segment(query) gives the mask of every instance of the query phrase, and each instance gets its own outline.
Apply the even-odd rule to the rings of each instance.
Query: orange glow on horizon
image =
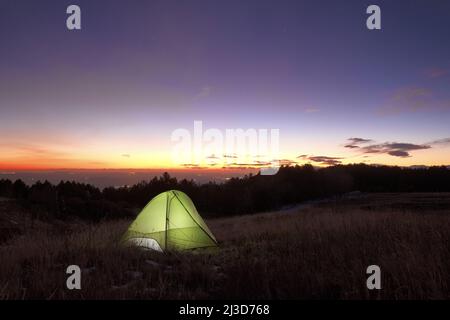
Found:
[[[0,170],[4,171],[37,170],[60,170],[69,169],[112,170],[117,169],[122,170],[143,170],[147,169],[168,170],[182,170],[205,169],[214,171],[233,170],[259,170],[263,165],[256,165],[258,158],[248,161],[233,158],[232,164],[220,158],[214,167],[207,159],[196,165],[190,166],[185,166],[172,162],[170,144],[155,143],[153,148],[137,143],[133,145],[127,145],[123,142],[113,145],[107,142],[96,141],[89,144],[65,144],[31,146],[23,144],[10,145],[0,145]],[[306,154],[310,156],[324,156],[335,157],[343,164],[360,163],[399,166],[424,165],[429,166],[450,165],[450,148],[446,147],[411,152],[411,156],[403,158],[391,156],[387,154],[359,154],[350,150],[346,150],[332,142],[324,143],[318,143],[314,145],[314,152],[290,141],[280,150],[294,150],[298,152],[285,152],[280,155],[280,159],[285,159],[295,164],[301,165],[309,163],[317,167],[328,166],[324,163],[314,162],[307,158],[303,159],[297,156],[301,154]],[[129,153],[119,152],[125,150]]]

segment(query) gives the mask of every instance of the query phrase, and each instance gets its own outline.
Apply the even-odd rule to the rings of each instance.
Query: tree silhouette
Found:
[[[63,219],[72,216],[94,221],[106,218],[116,218],[132,216],[155,196],[162,192],[173,189],[181,190],[191,197],[199,211],[207,215],[219,215],[242,214],[272,210],[304,201],[339,195],[357,190],[363,192],[450,192],[450,170],[444,166],[417,169],[386,166],[370,166],[363,164],[354,164],[350,165],[340,165],[317,169],[310,165],[296,166],[283,166],[275,176],[247,175],[241,178],[232,178],[223,183],[210,182],[200,185],[191,180],[184,179],[179,181],[166,172],[162,176],[139,182],[133,186],[117,188],[109,187],[101,190],[91,185],[74,182],[62,181],[55,186],[46,181],[36,183],[29,188],[21,179],[14,182],[7,180],[0,180],[0,196],[19,199],[37,210],[44,210],[47,217]]]

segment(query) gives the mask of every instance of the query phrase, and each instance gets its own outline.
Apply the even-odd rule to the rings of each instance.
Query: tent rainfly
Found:
[[[144,208],[130,226],[125,234],[123,239],[126,243],[162,252],[166,250],[185,250],[208,247],[217,247],[217,241],[197,211],[192,201],[185,193],[175,190],[171,190],[162,193],[153,198]]]

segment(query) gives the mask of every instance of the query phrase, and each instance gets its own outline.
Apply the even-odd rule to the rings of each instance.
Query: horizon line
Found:
[[[69,171],[73,170],[88,171],[122,171],[126,170],[143,171],[149,170],[172,171],[183,171],[206,170],[218,171],[233,170],[260,170],[262,167],[224,167],[202,166],[197,167],[176,167],[168,168],[170,167],[154,168],[135,168],[131,167],[123,168],[53,168],[0,168],[0,173],[4,173],[7,171],[14,171],[18,172],[31,171]],[[298,166],[311,165],[314,167],[322,168],[340,166],[357,165],[378,166],[401,167],[407,168],[410,167],[450,167],[450,164],[439,164],[431,165],[417,164],[402,166],[401,165],[389,164],[375,163],[371,164],[361,162],[357,163],[353,163],[330,165],[317,165],[310,163],[299,164],[291,165],[280,165],[286,167],[293,167]]]

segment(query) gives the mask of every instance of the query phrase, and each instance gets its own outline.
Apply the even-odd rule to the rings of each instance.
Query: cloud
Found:
[[[232,169],[230,168],[237,169],[255,169],[255,168],[267,166],[267,164],[263,164],[247,163],[238,163],[237,162],[233,163],[227,164],[222,167],[224,169]]]
[[[387,154],[392,156],[405,158],[406,157],[411,157],[410,152],[420,150],[430,149],[432,146],[424,144],[400,143],[395,142],[393,143],[387,143],[389,142],[381,144],[375,144],[362,147],[360,149],[363,153],[370,154]]]
[[[228,169],[241,170],[256,169],[256,168],[245,165],[244,166],[232,165],[228,165],[220,167],[223,169]]]
[[[269,161],[255,161],[254,164],[261,166],[267,165],[271,165],[273,163]]]
[[[343,163],[340,161],[344,158],[339,157],[321,156],[314,156],[303,155],[296,157],[302,159],[307,160],[321,164],[326,165],[337,165]]]
[[[419,97],[426,97],[431,95],[431,90],[427,89],[428,88],[416,87],[406,87],[408,88],[403,88],[396,91],[392,96],[394,100],[408,100],[415,99]]]
[[[294,165],[299,163],[293,160],[287,159],[279,159],[277,160],[273,160],[272,162],[268,162],[268,164],[275,164],[279,165],[288,166]]]
[[[374,140],[361,138],[355,137],[351,138],[350,138],[347,140],[353,144],[360,144],[372,142]]]
[[[401,142],[391,142],[367,144],[374,141],[372,139],[354,138],[350,138],[346,140],[352,142],[344,146],[346,148],[355,149],[365,155],[362,157],[368,157],[369,154],[386,154],[391,156],[403,158],[410,157],[412,151],[431,149],[433,147],[437,147],[441,146],[450,145],[450,138],[445,138],[439,139],[422,144],[407,143]]]
[[[384,146],[395,149],[400,149],[409,151],[416,150],[428,149],[431,148],[431,147],[427,145],[423,145],[408,143],[385,143]]]
[[[314,162],[315,162],[326,165],[334,165],[341,164],[341,159],[343,158],[338,157],[320,156],[312,156],[308,158],[308,159]]]
[[[308,108],[304,109],[304,112],[307,113],[315,113],[320,112],[320,109],[313,107]]]
[[[430,102],[432,95],[430,90],[425,88],[415,87],[411,87],[409,88],[404,88],[396,90],[389,98],[387,103],[382,109],[383,112],[390,113],[398,113],[404,111],[416,111],[425,109]]]
[[[234,158],[235,159],[239,157],[236,155],[232,155],[224,154],[223,157],[226,158]]]
[[[76,154],[65,150],[59,146],[48,146],[23,143],[4,143],[0,142],[0,151],[4,157],[0,163],[0,167],[22,168],[50,168],[54,169],[63,168],[69,168],[87,166],[107,166],[111,164],[104,161],[92,161],[88,158],[81,158]]]
[[[405,151],[399,150],[392,150],[394,151],[389,151],[388,154],[392,156],[401,157],[410,157],[409,153]]]
[[[439,78],[445,76],[449,74],[449,70],[444,68],[429,68],[425,70],[425,73],[426,77],[431,78]]]
[[[5,150],[9,153],[13,153],[16,157],[20,158],[41,159],[66,159],[70,158],[71,154],[65,151],[62,151],[60,148],[50,147],[25,143],[0,143],[0,147],[0,151],[5,152]],[[1,149],[6,149],[2,151]]]
[[[383,115],[396,114],[406,112],[419,112],[424,111],[450,109],[450,101],[446,100],[441,100],[436,97],[430,89],[419,87],[405,87],[407,88],[402,88],[395,91],[390,95],[384,105],[379,108],[379,113]]]
[[[368,143],[373,141],[371,139],[367,139],[355,137],[347,139],[348,143],[345,145],[344,146],[345,148],[354,149],[360,148],[360,145]]]
[[[428,144],[433,145],[445,145],[450,144],[450,138],[442,138],[444,139],[440,139],[429,142]]]
[[[228,165],[230,166],[247,167],[261,167],[271,165],[271,162],[265,162],[259,161],[261,162],[257,162],[241,163],[234,163]]]
[[[202,87],[200,91],[196,96],[196,98],[201,98],[208,97],[211,93],[212,88],[209,86],[206,86]]]
[[[132,156],[129,154],[122,154],[122,157],[129,158]]]
[[[215,160],[221,159],[213,154],[211,155],[206,157],[206,159],[210,159]]]
[[[242,162],[235,162],[224,165],[222,168],[227,169],[233,168],[236,169],[254,169],[271,167],[276,166],[287,165],[285,166],[296,164],[298,163],[294,161],[289,159],[278,159],[280,160],[264,161]]]

